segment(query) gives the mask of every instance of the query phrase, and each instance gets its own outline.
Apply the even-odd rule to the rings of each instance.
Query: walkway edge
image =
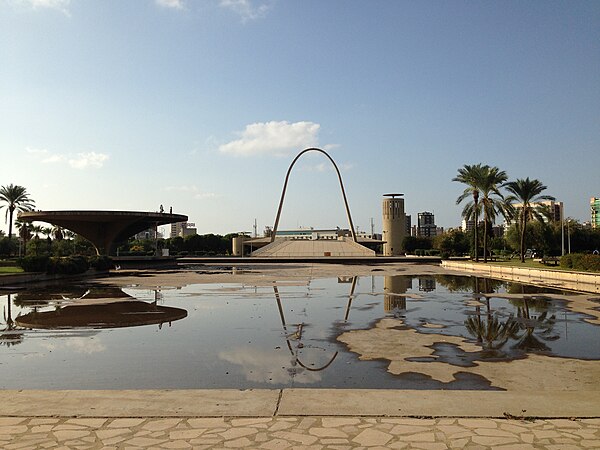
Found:
[[[266,389],[258,390],[82,390],[43,391],[39,390],[0,390],[0,416],[21,417],[255,417],[290,416],[340,416],[439,417],[490,417],[587,418],[600,417],[600,391],[552,391],[524,392],[456,390],[446,391],[327,389]]]

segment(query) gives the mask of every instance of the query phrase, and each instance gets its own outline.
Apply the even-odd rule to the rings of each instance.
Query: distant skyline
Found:
[[[312,145],[328,150],[341,169],[354,222],[360,230],[370,230],[370,218],[381,233],[381,194],[404,192],[407,215],[429,210],[443,228],[460,226],[462,206],[454,204],[464,187],[451,180],[464,164],[486,163],[506,171],[510,180],[527,177],[539,179],[549,188],[544,192],[565,203],[565,215],[583,221],[590,221],[589,198],[600,196],[600,1],[412,2],[408,1],[142,0],[136,2],[65,0],[0,0],[0,185],[24,185],[40,210],[91,209],[157,211],[160,206],[187,215],[201,233],[251,232],[256,218],[259,234],[273,224],[285,173],[295,154]],[[337,181],[325,157],[309,154],[297,164],[291,178],[279,228],[347,226]],[[7,231],[2,208],[0,229]]]

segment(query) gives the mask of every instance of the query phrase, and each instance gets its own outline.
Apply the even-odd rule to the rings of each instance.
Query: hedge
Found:
[[[80,274],[85,272],[91,267],[101,271],[108,270],[113,267],[113,262],[109,257],[103,256],[97,256],[89,258],[83,256],[78,255],[74,256],[60,257],[36,256],[29,256],[19,259],[18,264],[22,267],[25,272],[45,272],[49,274],[63,274],[67,275]]]
[[[581,271],[589,271],[600,272],[600,255],[591,254],[575,253],[571,253],[562,256],[560,260],[560,266],[566,268]]]

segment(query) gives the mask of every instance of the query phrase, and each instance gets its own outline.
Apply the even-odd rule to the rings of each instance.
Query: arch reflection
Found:
[[[307,364],[300,359],[300,349],[303,348],[302,339],[303,327],[303,323],[298,324],[295,331],[290,331],[289,327],[286,321],[281,298],[278,288],[275,284],[273,288],[278,310],[288,349],[293,359],[293,363],[296,364],[309,371],[316,372],[326,370],[334,361],[340,352],[335,351],[329,360],[323,365],[316,367]],[[344,323],[348,320],[350,310],[358,278],[357,276],[352,276],[351,287],[344,315]],[[298,343],[295,347],[292,344],[292,338]]]

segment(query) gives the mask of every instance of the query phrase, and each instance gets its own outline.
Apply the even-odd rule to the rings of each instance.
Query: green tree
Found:
[[[503,186],[512,194],[505,200],[514,207],[515,215],[519,227],[520,235],[520,260],[524,263],[525,257],[527,222],[531,220],[543,221],[544,216],[547,212],[539,202],[547,200],[554,200],[554,197],[547,195],[542,195],[542,192],[548,188],[536,179],[530,180],[528,176],[526,179],[519,179],[507,183]]]
[[[6,206],[7,207],[5,218],[9,224],[9,231],[8,238],[12,239],[13,218],[15,210],[18,212],[30,211],[35,206],[35,202],[30,197],[26,190],[26,188],[21,186],[10,184],[10,185],[0,187],[0,201],[7,204],[0,206],[0,208]]]
[[[481,193],[481,202],[483,211],[484,225],[484,235],[483,242],[484,262],[487,262],[488,250],[488,232],[497,217],[498,213],[502,213],[506,215],[507,208],[503,196],[499,190],[500,186],[507,181],[507,172],[501,171],[496,167],[484,166],[484,172],[479,186]]]
[[[461,256],[468,253],[470,249],[470,237],[460,229],[455,229],[436,236],[433,240],[433,247],[439,250],[443,254],[447,254],[451,256]]]
[[[418,249],[432,249],[432,242],[431,238],[426,237],[422,236],[417,237],[415,236],[405,236],[402,243],[402,247],[407,253],[412,254]]]
[[[475,260],[479,262],[478,253],[478,235],[477,228],[480,209],[479,199],[480,193],[480,188],[486,169],[490,166],[482,166],[482,164],[465,165],[458,170],[458,175],[452,181],[461,182],[467,186],[461,195],[456,200],[457,205],[463,202],[467,198],[472,197],[472,202],[466,205],[461,215],[467,220],[473,220],[475,232],[474,235],[474,242]]]

